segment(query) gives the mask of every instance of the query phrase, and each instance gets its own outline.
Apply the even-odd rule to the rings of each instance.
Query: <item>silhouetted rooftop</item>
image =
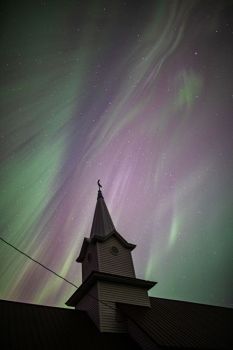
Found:
[[[140,349],[134,341],[126,334],[104,333],[100,333],[92,321],[84,311],[73,310],[53,307],[0,300],[0,327],[1,331],[0,342],[0,349],[5,349],[9,350],[18,349],[30,350],[57,349],[75,350],[80,349],[102,349],[100,350],[109,349]]]
[[[100,333],[85,311],[68,309],[0,300],[0,325],[1,329],[0,348],[9,350],[16,349],[92,349],[121,349],[141,349],[134,340],[140,338],[146,349],[233,349],[233,335],[232,331],[233,317],[233,309],[180,301],[157,298],[150,298],[151,308],[119,303],[118,306],[128,321],[129,334],[109,333]]]
[[[127,304],[118,304],[120,309],[132,323],[132,325],[135,325],[138,332],[142,331],[145,337],[144,342],[147,339],[161,348],[198,349],[233,349],[233,334],[232,330],[233,320],[233,309],[195,303],[150,297],[151,304],[151,308],[145,308]],[[135,327],[133,332],[135,333]]]

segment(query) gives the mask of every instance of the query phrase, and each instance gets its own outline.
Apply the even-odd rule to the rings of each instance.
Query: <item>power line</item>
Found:
[[[73,283],[68,280],[54,271],[43,264],[30,256],[26,253],[21,250],[10,243],[1,237],[0,238],[1,240],[8,245],[14,249],[28,258],[34,262],[38,264],[45,269],[54,274],[58,277],[62,279],[66,282],[75,287],[78,288],[78,286],[77,286]]]
[[[40,262],[18,248],[4,239],[0,236],[0,240],[14,249],[18,252],[26,257],[39,265],[48,271],[52,273],[63,280],[71,285],[76,288],[78,288],[79,287],[65,278],[57,273]],[[88,293],[86,293],[87,295],[103,304],[104,305],[118,312],[119,311],[115,308],[110,306],[110,305]]]

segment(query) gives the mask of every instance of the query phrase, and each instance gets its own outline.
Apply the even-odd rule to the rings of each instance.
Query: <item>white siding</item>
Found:
[[[119,241],[119,240],[112,236],[104,242],[97,242],[98,257],[99,267],[99,271],[102,272],[114,274],[124,276],[131,277],[135,277],[135,273],[132,258],[130,249],[125,248]],[[117,247],[119,251],[118,255],[114,255],[111,253],[111,249],[113,246]]]
[[[78,309],[87,311],[89,315],[101,332],[115,332],[122,333],[127,332],[127,324],[119,310],[116,309],[116,303],[119,302],[142,306],[150,307],[150,302],[147,291],[145,288],[117,283],[98,281],[78,303],[76,307]],[[88,246],[85,258],[82,264],[82,271],[83,281],[87,278],[92,271],[96,271],[134,278],[135,278],[135,273],[130,249],[124,247],[116,237],[113,236],[103,242],[97,242]],[[112,254],[111,249],[114,245],[118,251],[116,255]],[[91,254],[91,259],[88,259],[88,254]]]
[[[113,302],[105,302],[103,301],[100,305],[100,331],[103,332],[125,333],[127,332],[127,326],[126,322],[121,314],[119,310],[116,309],[116,304]]]
[[[150,302],[146,288],[142,288],[135,286],[120,284],[109,282],[104,282],[100,281],[102,282],[98,282],[99,297],[101,300],[108,301],[120,302],[130,304],[150,307]]]
[[[98,284],[98,291],[99,299],[101,300],[99,309],[100,313],[100,330],[103,332],[114,332],[123,333],[127,331],[127,326],[125,321],[123,317],[120,313],[116,306],[117,301],[118,302],[126,303],[130,304],[150,307],[150,301],[146,290],[135,286],[130,286],[126,285],[99,281]]]

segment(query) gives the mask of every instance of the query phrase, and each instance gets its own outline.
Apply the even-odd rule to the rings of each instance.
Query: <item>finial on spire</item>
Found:
[[[102,185],[100,183],[100,179],[98,179],[97,184],[99,188],[98,193],[98,198],[103,198],[102,192],[101,191]]]
[[[100,180],[99,178],[97,182],[99,189],[100,191],[102,187],[102,185],[100,184]]]

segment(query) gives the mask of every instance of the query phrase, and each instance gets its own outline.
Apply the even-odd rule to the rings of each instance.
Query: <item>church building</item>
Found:
[[[59,308],[0,300],[0,327],[1,332],[0,343],[0,349],[129,349],[143,349],[147,350],[166,349],[233,349],[233,334],[232,330],[233,318],[233,309],[195,303],[153,297],[149,297],[148,292],[151,288],[156,287],[156,282],[137,278],[132,257],[132,250],[136,248],[135,244],[128,242],[116,229],[108,210],[98,181],[99,187],[93,221],[89,237],[84,238],[80,253],[76,261],[81,264],[82,272],[82,283],[66,302],[65,304],[73,309]]]

